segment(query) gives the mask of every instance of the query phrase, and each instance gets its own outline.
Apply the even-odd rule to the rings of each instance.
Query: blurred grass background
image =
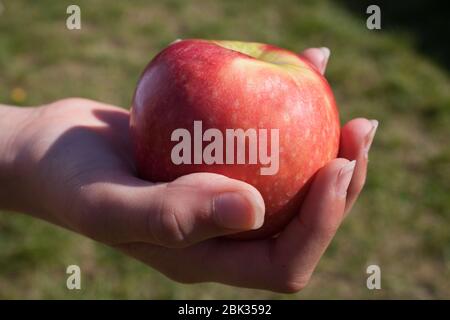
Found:
[[[22,215],[0,213],[0,298],[285,298],[289,299],[330,298],[450,298],[450,150],[448,146],[450,135],[450,87],[448,51],[449,20],[444,2],[412,1],[404,4],[382,3],[382,30],[370,31],[365,27],[367,2],[363,1],[211,1],[48,1],[0,0],[0,102],[10,104],[37,105],[68,96],[80,96],[128,107],[139,75],[146,63],[160,50],[175,39],[192,37],[266,42],[298,51],[310,46],[328,46],[332,52],[327,75],[336,95],[343,122],[358,116],[379,119],[380,125],[371,154],[368,181],[362,196],[323,258],[310,284],[303,292],[293,295],[283,295],[262,291],[242,289],[215,284],[183,285],[172,282],[157,272],[104,246],[64,230]],[[83,273],[81,291],[67,291],[65,269],[70,264],[79,264]],[[366,267],[371,264],[379,264],[382,271],[382,290],[369,291],[366,287]],[[82,29],[77,31],[66,30],[67,6],[75,3],[81,7]]]

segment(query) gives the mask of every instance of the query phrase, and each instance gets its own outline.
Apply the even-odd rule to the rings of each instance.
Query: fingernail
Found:
[[[264,210],[261,206],[258,199],[253,199],[256,197],[249,192],[245,196],[241,193],[233,192],[227,192],[217,195],[213,202],[213,216],[217,224],[222,227],[229,229],[242,230],[257,229],[261,227],[264,221]]]
[[[171,45],[178,42],[182,41],[182,39],[177,39],[173,41],[168,45]]]
[[[320,49],[324,57],[322,61],[322,71],[326,70],[325,69],[330,56],[330,49],[326,47],[322,47],[318,49]]]
[[[336,194],[340,197],[345,197],[347,193],[347,190],[351,181],[356,163],[356,162],[357,161],[353,160],[344,165],[340,170],[337,177],[336,188]]]
[[[364,151],[364,155],[365,159],[368,159],[368,154],[374,138],[376,131],[378,127],[379,122],[376,120],[370,120],[372,127],[368,134],[366,135],[365,140]]]

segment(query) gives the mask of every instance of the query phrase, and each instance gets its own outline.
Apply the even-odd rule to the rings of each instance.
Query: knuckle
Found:
[[[179,208],[173,205],[169,200],[167,193],[162,196],[156,215],[156,223],[153,219],[149,219],[149,227],[156,241],[165,246],[178,248],[187,246],[189,243],[188,235],[183,231],[183,227],[180,220],[181,213]]]
[[[187,240],[183,232],[177,216],[177,212],[172,209],[166,211],[161,214],[161,232],[163,235],[164,243],[172,247],[180,247],[184,245]]]

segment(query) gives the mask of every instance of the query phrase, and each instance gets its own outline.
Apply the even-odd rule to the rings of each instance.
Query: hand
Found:
[[[364,119],[354,119],[342,128],[340,158],[332,161],[318,172],[299,213],[277,239],[240,242],[217,237],[223,235],[258,228],[264,220],[264,203],[258,191],[249,184],[218,175],[206,173],[197,173],[181,177],[170,183],[152,183],[136,177],[128,133],[129,112],[120,108],[89,100],[74,98],[61,100],[39,108],[15,111],[20,122],[18,134],[10,134],[0,146],[4,151],[4,159],[0,159],[0,176],[7,182],[0,192],[0,204],[7,208],[26,212],[112,246],[144,262],[177,281],[186,283],[212,281],[239,286],[265,289],[282,292],[296,292],[306,285],[318,261],[333,237],[345,214],[352,206],[363,186],[366,174],[367,155],[377,124]],[[327,59],[320,49],[307,49],[303,55],[323,73]],[[234,194],[227,199],[220,196],[225,192]]]
[[[305,287],[322,255],[334,236],[343,219],[355,202],[365,183],[369,151],[378,125],[378,121],[359,118],[350,121],[342,128],[339,158],[332,161],[317,173],[298,214],[276,239],[260,240],[240,242],[222,238],[210,239],[182,249],[170,249],[145,243],[131,243],[117,246],[119,249],[161,271],[177,281],[189,283],[212,281],[237,286],[263,289],[286,293],[298,292]],[[323,74],[325,70],[330,51],[326,48],[312,48],[304,51],[302,55]]]

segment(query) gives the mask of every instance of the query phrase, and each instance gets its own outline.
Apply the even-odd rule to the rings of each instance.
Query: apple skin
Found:
[[[191,39],[174,42],[158,54],[146,67],[139,80],[132,102],[130,125],[133,148],[138,174],[141,178],[154,182],[169,182],[183,175],[198,172],[208,172],[220,174],[247,182],[257,188],[263,197],[266,205],[265,223],[260,229],[239,233],[232,237],[240,239],[266,238],[277,234],[297,214],[312,178],[317,171],[332,159],[336,158],[339,146],[340,128],[338,111],[333,94],[325,78],[307,61],[295,53],[270,45],[255,43]],[[225,129],[238,128],[246,129],[253,128],[279,129],[279,172],[274,175],[260,175],[260,164],[188,164],[174,165],[171,159],[171,150],[178,142],[171,142],[171,134],[177,128],[187,128],[193,136],[193,120],[202,120],[204,131],[209,128],[217,128],[224,133]]]

